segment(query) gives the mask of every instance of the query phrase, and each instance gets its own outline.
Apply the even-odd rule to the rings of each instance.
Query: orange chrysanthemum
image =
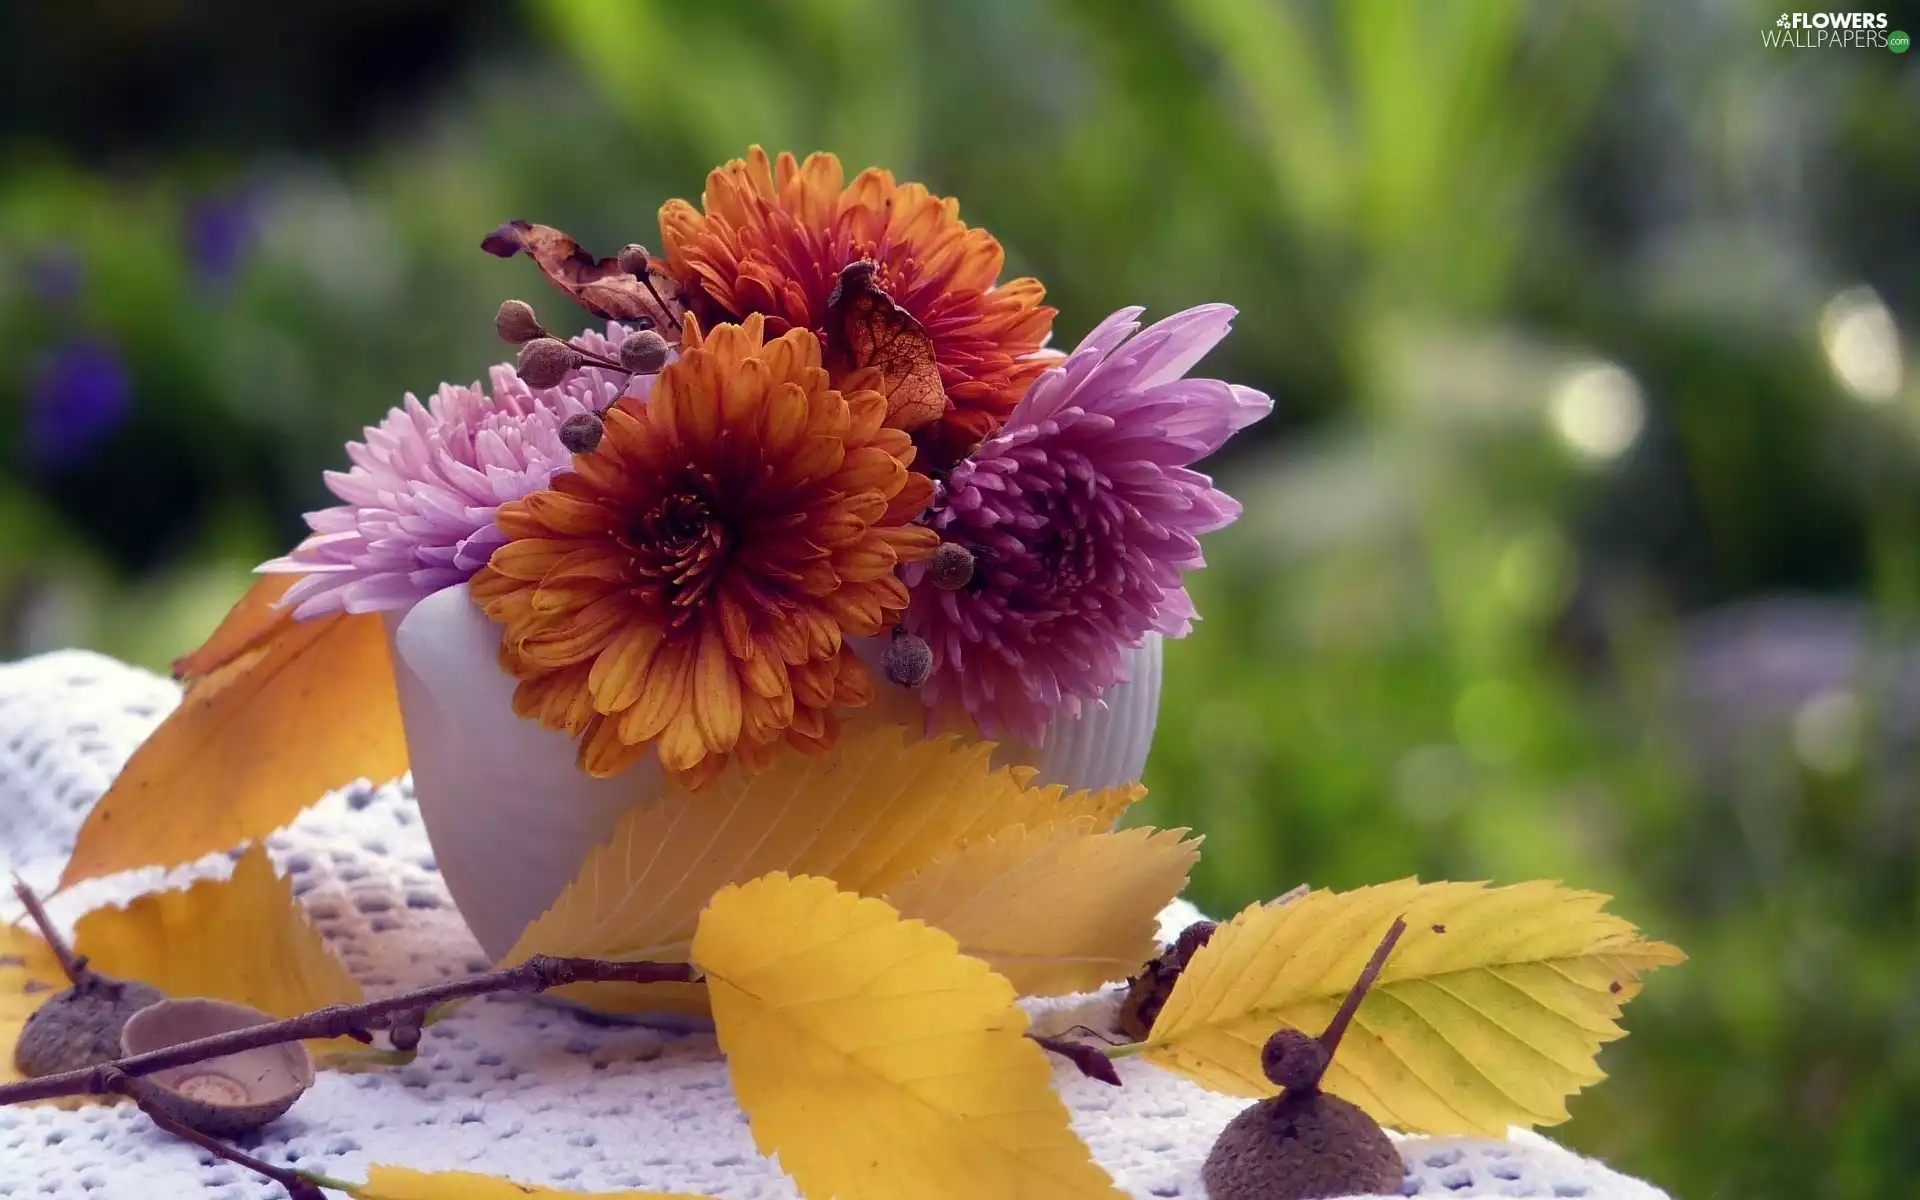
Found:
[[[774,333],[797,326],[824,333],[828,302],[842,268],[865,259],[880,264],[875,283],[925,327],[931,338],[950,406],[939,423],[915,435],[943,469],[1001,426],[1031,382],[1055,357],[1040,354],[1056,311],[1043,304],[1045,289],[1035,278],[1021,278],[995,286],[1005,255],[995,237],[960,221],[958,201],[935,196],[919,183],[897,184],[889,171],[868,168],[847,185],[837,157],[817,152],[800,165],[790,153],[773,162],[756,146],[745,160],[734,160],[709,174],[701,212],[683,200],[670,201],[659,213],[667,265],[691,307],[705,319],[738,320],[752,313],[765,314]]]
[[[762,317],[702,333],[697,318],[688,319],[680,356],[661,373],[647,401],[626,397],[606,413],[603,440],[547,489],[501,507],[497,520],[509,538],[472,582],[473,596],[504,629],[502,662],[518,679],[516,711],[580,738],[580,767],[598,777],[619,773],[656,745],[661,765],[688,787],[710,780],[732,756],[763,770],[782,740],[808,751],[825,750],[837,736],[833,707],[868,703],[873,684],[843,635],[875,636],[896,623],[909,598],[894,566],[928,556],[938,539],[912,522],[931,500],[931,481],[907,469],[916,452],[905,432],[883,427],[886,399],[872,390],[842,393],[831,388],[816,336],[799,328],[768,342]]]

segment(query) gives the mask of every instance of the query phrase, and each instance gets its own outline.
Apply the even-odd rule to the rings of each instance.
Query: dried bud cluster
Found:
[[[955,542],[942,542],[935,550],[928,567],[928,578],[934,586],[946,591],[956,591],[968,585],[974,577],[976,566],[975,555],[965,547]]]
[[[600,417],[592,413],[583,412],[572,415],[563,422],[558,431],[559,440],[571,454],[585,454],[593,452],[598,446],[604,433],[604,423]]]
[[[643,278],[651,272],[651,255],[645,247],[639,244],[628,244],[619,253],[617,261],[621,270],[638,278]]]
[[[511,299],[503,302],[496,316],[495,330],[504,342],[517,345],[550,335],[540,323],[532,307],[524,301]]]
[[[619,349],[621,365],[627,371],[638,374],[655,374],[665,366],[669,355],[669,345],[664,337],[652,329],[642,329],[627,336],[622,342]]]
[[[581,354],[569,345],[551,337],[538,337],[523,344],[518,363],[518,373],[529,386],[536,388],[547,388],[559,385],[569,373],[579,368],[583,361]]]
[[[884,655],[883,668],[887,679],[894,684],[909,688],[917,688],[926,682],[932,668],[931,648],[924,638],[897,629]]]

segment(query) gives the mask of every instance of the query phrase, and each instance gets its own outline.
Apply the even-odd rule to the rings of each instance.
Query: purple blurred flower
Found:
[[[508,364],[491,368],[492,396],[474,387],[443,386],[424,406],[411,394],[360,442],[347,444],[352,470],[325,474],[328,488],[345,503],[306,515],[313,534],[288,555],[261,565],[260,572],[303,574],[283,599],[301,620],[339,610],[354,613],[406,609],[429,594],[468,580],[506,539],[494,523],[497,506],[547,486],[552,475],[572,462],[557,433],[567,417],[613,404],[628,385],[628,376],[589,367],[550,389],[532,390]],[[610,323],[606,338],[590,331],[573,340],[576,345],[616,359],[625,328]],[[630,394],[645,396],[653,377],[634,376]]]
[[[1223,304],[1183,311],[1139,333],[1140,308],[1123,309],[1104,321],[1062,363],[1038,378],[1000,431],[951,472],[927,521],[944,539],[967,547],[977,559],[973,580],[955,592],[933,586],[924,563],[905,568],[912,596],[904,627],[929,641],[935,667],[923,690],[929,705],[961,705],[988,737],[1013,736],[1039,747],[1054,716],[1074,716],[1126,677],[1123,648],[1139,645],[1149,632],[1183,637],[1197,615],[1182,581],[1183,571],[1205,565],[1196,536],[1229,525],[1241,507],[1188,466],[1218,449],[1232,433],[1267,415],[1272,401],[1260,392],[1215,380],[1182,378],[1229,331],[1235,310]]]
[[[31,455],[55,467],[79,458],[94,441],[124,420],[132,409],[132,382],[128,371],[113,344],[97,339],[82,339],[53,350],[40,361],[32,377],[28,395],[27,439]]]
[[[221,287],[231,282],[240,270],[243,259],[253,240],[255,229],[253,206],[244,195],[216,195],[199,198],[188,206],[182,218],[182,238],[189,262],[196,276],[207,285]]]

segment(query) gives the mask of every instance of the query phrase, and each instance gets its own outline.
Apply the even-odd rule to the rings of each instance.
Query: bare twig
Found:
[[[639,983],[692,982],[698,977],[689,963],[615,962],[595,959],[535,956],[514,967],[419,988],[409,992],[359,1004],[330,1006],[290,1019],[245,1028],[125,1058],[108,1064],[0,1085],[0,1106],[66,1096],[110,1094],[114,1074],[135,1077],[261,1047],[296,1041],[350,1036],[356,1031],[392,1027],[396,1032],[419,1029],[420,1013],[442,1002],[501,992],[535,993],[578,983],[609,982]]]
[[[1396,917],[1341,1005],[1335,1016],[1318,1038],[1330,1061],[1365,996],[1377,979],[1397,942],[1407,928],[1404,917]]]
[[[107,1090],[128,1097],[163,1131],[189,1142],[218,1157],[254,1172],[284,1187],[292,1200],[325,1200],[321,1188],[298,1172],[275,1166],[200,1131],[176,1119],[146,1097],[140,1085],[131,1077],[110,1067],[100,1068]]]
[[[70,982],[77,987],[84,985],[91,976],[84,958],[76,955],[55,927],[39,898],[17,875],[14,880],[14,891],[50,948]]]

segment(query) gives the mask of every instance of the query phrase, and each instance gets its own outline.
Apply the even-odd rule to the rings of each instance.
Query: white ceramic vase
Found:
[[[615,779],[594,779],[577,769],[573,739],[512,713],[513,678],[498,665],[499,632],[460,585],[429,596],[389,626],[416,796],[425,828],[448,890],[481,946],[495,959],[509,950],[525,927],[557,898],[592,848],[607,841],[625,811],[660,794],[669,784],[651,757]],[[1112,690],[1102,705],[1077,719],[1056,722],[1042,748],[1003,746],[997,761],[1029,763],[1039,768],[1041,782],[1100,788],[1139,778],[1151,743],[1161,686],[1161,642],[1156,634],[1130,655],[1130,681]],[[905,713],[919,710],[913,694],[880,681],[878,702]]]

